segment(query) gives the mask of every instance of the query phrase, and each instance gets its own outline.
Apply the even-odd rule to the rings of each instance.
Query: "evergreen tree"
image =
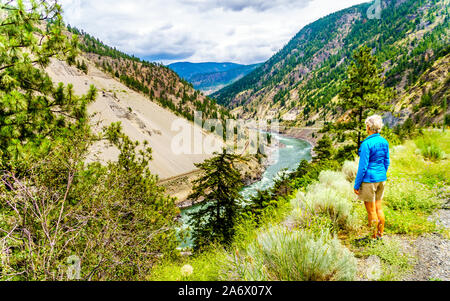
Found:
[[[21,157],[25,157],[26,150],[38,150],[48,138],[52,137],[72,127],[78,122],[86,122],[87,116],[85,108],[88,102],[95,99],[95,89],[91,87],[89,95],[85,97],[74,97],[70,87],[66,90],[62,84],[55,88],[49,76],[45,73],[44,68],[48,66],[52,57],[65,60],[70,64],[75,64],[75,58],[78,53],[78,39],[75,34],[70,41],[63,33],[64,25],[61,15],[61,7],[51,1],[18,1],[14,4],[10,1],[0,1],[0,11],[2,18],[0,26],[0,165],[7,165],[11,167],[13,161],[18,162]]]
[[[213,243],[227,244],[231,243],[234,235],[234,228],[235,222],[240,210],[240,206],[239,202],[241,199],[240,191],[243,186],[240,172],[234,166],[235,162],[247,160],[240,156],[226,153],[225,149],[219,154],[215,154],[216,156],[196,166],[204,172],[203,176],[193,182],[193,192],[189,197],[192,201],[196,201],[200,200],[204,202],[200,209],[191,213],[192,236],[194,244],[194,249],[197,251],[202,249]]]
[[[0,239],[3,252],[0,267],[0,280],[66,280],[65,266],[73,254],[79,256],[82,263],[80,275],[84,280],[143,280],[160,258],[176,255],[175,218],[178,212],[173,199],[167,196],[158,184],[158,177],[152,174],[148,168],[152,150],[145,143],[143,148],[123,134],[119,124],[113,124],[105,130],[105,135],[91,133],[86,107],[88,103],[94,101],[97,93],[93,85],[84,97],[74,95],[73,86],[60,84],[55,87],[45,70],[53,56],[74,65],[77,52],[77,37],[70,40],[63,34],[64,26],[59,5],[53,1],[0,1]],[[85,162],[93,144],[105,138],[120,151],[118,160],[105,165]]]
[[[81,65],[81,69],[86,75],[88,72],[88,67],[85,61],[83,60]]]
[[[251,202],[248,206],[245,207],[245,212],[250,216],[255,219],[255,221],[258,225],[261,221],[261,218],[266,208],[270,207],[271,206],[276,206],[277,202],[274,200],[272,200],[272,195],[270,191],[271,190],[266,190],[262,191],[258,191],[256,196],[252,197]]]
[[[332,159],[334,154],[333,144],[331,139],[328,135],[324,135],[320,141],[319,139],[317,146],[313,149],[316,154],[313,161],[315,162],[328,159]]]
[[[352,136],[356,140],[358,149],[361,145],[365,129],[364,120],[368,117],[369,113],[379,111],[388,110],[389,107],[384,104],[393,96],[392,90],[384,87],[382,73],[381,69],[377,67],[377,61],[375,57],[371,55],[371,49],[364,45],[355,51],[353,57],[354,61],[349,67],[347,71],[348,77],[343,84],[339,95],[341,99],[340,106],[344,111],[349,111],[349,120],[340,123],[336,128],[338,131],[351,132]]]

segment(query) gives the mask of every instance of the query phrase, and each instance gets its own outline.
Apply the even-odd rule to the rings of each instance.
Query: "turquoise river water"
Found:
[[[302,160],[311,160],[311,153],[312,147],[310,143],[306,141],[294,138],[285,137],[277,134],[273,134],[272,137],[277,140],[282,147],[278,147],[269,155],[270,159],[269,160],[270,164],[264,173],[261,180],[251,185],[244,188],[241,192],[241,194],[245,200],[249,200],[260,190],[265,190],[271,188],[274,184],[277,177],[281,171],[286,170],[290,172],[294,171]],[[181,213],[181,222],[183,230],[188,230],[189,218],[188,214],[193,211],[201,208],[202,204],[200,204],[184,209]],[[181,242],[180,247],[181,248],[191,247],[191,242],[188,236],[185,241]]]

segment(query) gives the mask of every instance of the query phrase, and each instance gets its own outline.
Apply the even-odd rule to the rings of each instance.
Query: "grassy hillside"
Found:
[[[346,162],[343,167],[324,164],[315,167],[311,166],[294,174],[289,181],[290,193],[285,197],[272,194],[272,199],[279,206],[267,209],[259,225],[250,219],[243,219],[238,227],[238,234],[232,247],[228,249],[215,248],[195,256],[166,261],[158,265],[148,279],[153,280],[361,280],[373,279],[370,262],[374,260],[380,270],[375,280],[400,280],[405,279],[430,280],[427,275],[434,275],[433,266],[422,266],[417,253],[418,241],[429,239],[428,233],[435,233],[443,242],[448,241],[449,231],[430,218],[449,198],[450,160],[450,132],[425,131],[423,135],[391,149],[392,162],[385,199],[385,211],[387,220],[385,241],[359,246],[355,239],[369,232],[364,205],[356,199],[352,188],[357,166],[355,162]],[[439,157],[430,156],[430,147],[441,153]],[[428,269],[431,274],[420,272]],[[191,266],[194,272],[188,272]]]
[[[288,125],[320,124],[325,120],[335,119],[339,113],[335,104],[353,51],[364,44],[372,48],[380,64],[385,70],[385,85],[393,88],[397,94],[392,101],[397,117],[402,120],[412,117],[420,124],[432,124],[445,118],[443,102],[448,100],[449,74],[449,64],[448,59],[450,34],[448,0],[412,0],[402,1],[386,0],[382,2],[383,7],[381,19],[367,19],[366,12],[370,4],[362,4],[334,13],[306,26],[281,50],[264,64],[246,77],[212,95],[219,103],[234,109],[241,117],[252,118],[256,116],[276,117],[284,119]],[[431,100],[420,102],[425,94],[431,95]]]

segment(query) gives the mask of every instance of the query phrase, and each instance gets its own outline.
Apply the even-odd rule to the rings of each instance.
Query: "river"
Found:
[[[260,181],[244,188],[240,193],[247,202],[260,190],[264,190],[272,188],[280,172],[285,169],[289,172],[294,171],[302,160],[311,160],[311,153],[312,147],[310,143],[306,141],[294,138],[285,137],[274,133],[272,136],[274,140],[278,140],[280,146],[270,154],[269,159],[270,164],[264,173]],[[181,211],[181,220],[182,228],[186,230],[188,226],[189,218],[188,213],[199,209],[202,204],[199,204]],[[179,246],[182,248],[191,247],[191,240],[188,238]]]

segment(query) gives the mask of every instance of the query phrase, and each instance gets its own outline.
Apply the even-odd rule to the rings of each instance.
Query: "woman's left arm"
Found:
[[[385,167],[387,173],[390,165],[390,155],[389,142],[387,145],[387,150],[385,156],[385,157],[384,163]]]
[[[354,187],[355,191],[359,191],[360,188],[362,184],[364,178],[368,169],[370,153],[369,147],[368,147],[367,143],[363,143],[361,146],[360,155],[360,159],[358,171],[355,182],[355,186]]]

